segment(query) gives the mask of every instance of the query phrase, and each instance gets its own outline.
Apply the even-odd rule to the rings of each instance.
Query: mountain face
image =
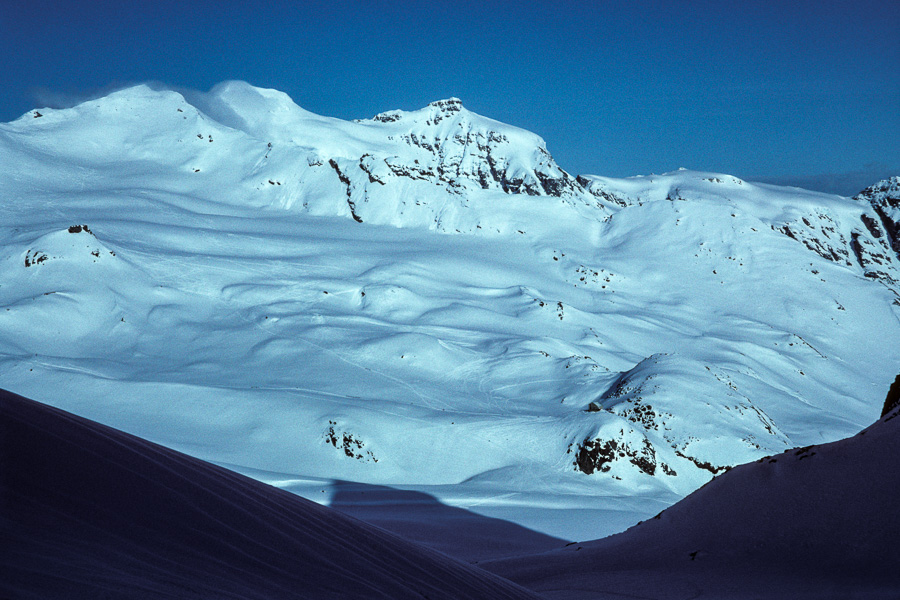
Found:
[[[882,248],[892,250],[896,256],[900,257],[900,177],[892,177],[867,188],[858,194],[855,199],[871,205],[878,218],[878,222],[873,222],[870,216],[866,221],[866,225],[874,237],[879,238],[882,242]]]
[[[432,103],[418,112],[391,111],[367,120],[348,122],[317,116],[298,107],[282,92],[258,89],[239,82],[226,82],[204,95],[190,95],[192,105],[179,93],[139,86],[117,92],[106,98],[61,111],[39,110],[16,121],[38,137],[45,138],[94,164],[126,162],[135,167],[163,166],[180,180],[171,189],[205,194],[208,185],[229,185],[231,193],[223,201],[239,198],[239,206],[298,208],[316,214],[349,216],[357,221],[400,226],[424,226],[443,231],[469,231],[495,222],[475,220],[465,206],[474,198],[505,198],[510,195],[553,196],[571,204],[588,200],[579,183],[556,165],[539,136],[471,113],[455,98]],[[501,231],[509,227],[505,219],[495,219]]]
[[[326,503],[322,489],[334,480],[395,486],[566,539],[601,537],[650,516],[737,463],[852,434],[876,417],[900,356],[900,258],[897,253],[897,178],[880,183],[852,198],[747,182],[724,174],[684,171],[624,179],[568,174],[556,164],[537,135],[473,114],[457,98],[350,122],[313,115],[279,92],[232,81],[201,95],[136,86],[66,110],[38,109],[0,127],[0,385]]]

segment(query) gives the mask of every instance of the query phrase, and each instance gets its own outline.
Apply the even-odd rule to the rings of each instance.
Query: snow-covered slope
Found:
[[[568,540],[601,537],[655,514],[729,466],[794,447],[838,439],[871,422],[900,359],[900,258],[890,249],[897,223],[890,181],[854,199],[746,182],[727,175],[689,171],[624,179],[569,175],[554,163],[539,136],[468,112],[456,98],[351,123],[312,115],[281,93],[233,81],[193,96],[139,85],[66,110],[38,109],[0,128],[0,385],[213,462],[223,464],[327,504],[336,481],[386,485]]]
[[[492,575],[288,493],[118,431],[0,390],[0,454],[4,465],[0,481],[0,537],[5,551],[0,552],[0,596],[17,599],[146,598],[208,599],[367,598],[535,598],[533,594]]]
[[[853,437],[829,444],[798,448],[732,469],[654,518],[614,537],[572,545],[560,551],[486,564],[489,569],[540,592],[548,598],[591,599],[634,597],[662,600],[680,598],[787,598],[791,599],[896,598],[900,595],[900,543],[900,521],[896,517],[900,472],[896,459],[900,448],[900,411],[897,407],[878,422]]]
[[[70,156],[68,178],[91,176],[90,188],[150,185],[183,195],[198,196],[243,207],[281,207],[325,215],[347,215],[358,221],[402,226],[421,225],[444,231],[485,229],[510,231],[508,195],[554,196],[571,210],[582,187],[556,165],[539,136],[471,113],[456,98],[435,102],[416,112],[392,111],[365,121],[346,122],[312,114],[297,106],[282,92],[255,88],[241,82],[225,82],[206,94],[192,94],[192,105],[180,93],[139,85],[66,110],[42,110],[28,113],[3,130],[4,138],[25,151],[19,166],[32,165],[20,176],[41,181],[41,164],[54,153]],[[95,173],[91,168],[114,163],[129,171],[126,184],[122,172]],[[465,210],[471,201],[492,210]]]

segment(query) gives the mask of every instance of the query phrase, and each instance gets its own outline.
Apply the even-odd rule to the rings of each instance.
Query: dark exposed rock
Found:
[[[429,106],[437,108],[446,113],[458,112],[463,109],[461,100],[457,98],[448,98],[448,99],[436,101],[429,104]]]
[[[26,252],[24,263],[24,267],[30,267],[34,265],[40,264],[48,260],[48,255],[44,253],[39,251],[30,250]]]
[[[692,462],[696,466],[713,474],[714,475],[728,470],[732,467],[726,466],[715,466],[710,463],[685,454],[676,449],[675,452],[679,457],[684,458]]]
[[[853,252],[860,266],[865,267],[866,260],[862,252],[861,246],[859,240],[860,235],[855,232],[851,234],[851,240],[850,245]]]
[[[873,237],[878,238],[882,237],[883,233],[877,221],[867,214],[861,215],[861,219],[865,226],[869,230]]]
[[[877,183],[861,191],[854,199],[868,201],[874,205],[880,205],[886,208],[900,208],[900,177],[895,176]]]
[[[657,420],[657,415],[652,406],[648,404],[642,404],[639,399],[628,401],[629,406],[617,414],[619,414],[628,419],[634,423],[642,425],[646,429],[658,430],[659,426]]]
[[[898,375],[893,383],[890,387],[887,395],[881,415],[883,417],[900,405],[900,375]]]
[[[630,198],[618,195],[603,188],[602,184],[580,175],[576,179],[576,183],[583,189],[599,200],[603,202],[622,207],[626,207],[638,203]]]
[[[887,236],[890,247],[900,259],[900,177],[892,177],[867,188],[856,195],[855,199],[869,203],[880,220]]]
[[[859,217],[861,226],[851,227],[842,224],[825,211],[817,211],[780,226],[772,225],[773,229],[801,243],[809,250],[830,261],[850,267],[859,266],[864,276],[882,283],[897,294],[896,284],[900,278],[900,247],[891,247],[900,225],[894,221],[900,221],[900,210],[894,211],[895,220],[887,212],[891,198],[891,192],[875,191],[870,191],[870,197],[862,193],[856,199],[863,201],[872,200],[872,211],[867,207]],[[896,194],[900,197],[900,181],[898,181]],[[871,215],[873,210],[878,219]]]
[[[783,233],[792,239],[797,240],[798,240],[797,236],[792,232],[789,226],[786,225],[777,230]]]
[[[342,451],[347,457],[359,460],[378,462],[370,450],[365,449],[365,444],[352,434],[344,431],[338,433],[335,428],[339,425],[334,421],[329,421],[329,426],[325,434],[325,440],[337,449]]]
[[[666,464],[667,463],[660,463],[660,467],[664,473],[665,474],[669,476],[677,476],[677,472]]]
[[[610,470],[610,464],[615,458],[617,443],[613,440],[606,441],[586,439],[578,446],[574,463],[577,469],[587,474],[591,474],[598,470],[604,472]]]
[[[885,229],[892,248],[897,255],[900,259],[900,221],[896,221],[890,218],[886,211],[880,207],[876,207],[875,209]]]
[[[351,181],[341,170],[334,159],[330,159],[329,162],[330,166],[334,169],[339,179],[346,187],[347,203],[351,213],[352,218],[359,223],[363,222],[356,212],[356,206],[352,199]]]
[[[541,144],[535,147],[536,157],[533,163],[522,165],[511,161],[508,154],[509,138],[504,134],[484,127],[473,121],[458,99],[453,98],[429,104],[430,116],[426,123],[429,129],[399,135],[398,139],[413,147],[426,151],[435,157],[424,164],[403,162],[392,156],[385,161],[396,176],[426,180],[445,186],[452,192],[460,192],[465,186],[466,180],[475,182],[483,189],[499,189],[508,194],[523,194],[534,196],[570,197],[584,194],[583,188],[575,179],[558,167],[552,157]],[[430,129],[443,120],[454,118],[460,129],[448,136],[445,130]],[[376,121],[390,122],[403,118],[397,112],[387,112],[374,117]]]
[[[608,472],[615,461],[625,459],[645,474],[654,476],[658,465],[666,475],[675,476],[676,472],[667,465],[658,461],[656,454],[650,442],[645,437],[640,445],[636,448],[623,440],[614,439],[586,438],[576,447],[574,465],[577,470],[587,474],[592,474],[596,472]]]
[[[849,244],[843,234],[836,230],[833,220],[826,214],[816,214],[815,224],[805,217],[799,222],[784,225],[774,229],[803,244],[811,251],[830,261],[851,266],[850,258]]]
[[[360,169],[364,171],[368,178],[370,183],[377,183],[381,185],[386,185],[385,181],[374,174],[370,165],[366,159],[368,158],[370,159],[373,157],[369,154],[366,154],[361,157],[359,161],[359,165]]]
[[[373,120],[381,122],[394,122],[400,120],[403,116],[396,111],[388,111],[390,112],[381,113],[372,118]]]

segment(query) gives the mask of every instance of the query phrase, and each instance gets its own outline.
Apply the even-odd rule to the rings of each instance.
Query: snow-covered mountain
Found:
[[[537,135],[473,114],[455,99],[351,122],[312,115],[278,92],[229,81],[202,95],[138,86],[64,110],[38,109],[0,127],[0,386],[242,472],[327,504],[336,480],[423,493],[480,515],[502,518],[558,538],[587,539],[613,533],[654,514],[731,466],[793,447],[836,440],[872,422],[900,361],[900,281],[898,179],[879,183],[853,199],[755,183],[720,174],[688,171],[623,179],[570,175],[557,165]]]

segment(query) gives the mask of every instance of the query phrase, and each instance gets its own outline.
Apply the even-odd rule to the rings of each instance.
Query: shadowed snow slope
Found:
[[[610,538],[569,546],[566,550],[487,564],[487,568],[553,598],[624,598],[669,599],[704,598],[900,598],[900,521],[896,516],[900,471],[896,458],[900,452],[900,409],[895,409],[872,426],[853,437],[829,444],[800,448],[734,468],[654,518]]]
[[[482,516],[467,510],[445,505],[432,496],[421,492],[335,480],[331,485],[332,494],[329,506],[344,513],[455,557],[469,562],[542,552],[563,547],[566,541],[529,530],[509,521]]]
[[[390,534],[293,495],[104,426],[0,390],[0,475],[0,598],[231,598],[530,598],[532,594],[490,574],[402,540]]]

